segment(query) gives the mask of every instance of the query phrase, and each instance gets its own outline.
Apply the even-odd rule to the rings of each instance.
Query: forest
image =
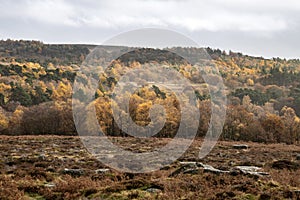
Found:
[[[7,135],[77,135],[72,112],[72,86],[82,63],[95,46],[91,45],[63,45],[45,44],[39,41],[11,40],[1,40],[0,48],[0,134]],[[275,58],[269,59],[245,55],[231,51],[227,52],[218,49],[204,48],[219,70],[226,88],[225,93],[227,98],[226,113],[226,118],[221,138],[225,140],[296,144],[300,142],[300,59],[292,59]],[[164,50],[145,48],[141,49],[126,47],[129,52],[114,60],[105,71],[96,75],[99,80],[99,86],[95,93],[95,99],[86,106],[84,112],[90,112],[94,107],[99,124],[106,134],[112,136],[128,136],[126,122],[119,128],[112,114],[113,90],[118,81],[127,71],[140,68],[142,64],[148,63],[163,64],[180,73],[192,83],[194,87],[197,105],[201,113],[197,136],[202,138],[206,134],[211,117],[211,99],[206,83],[202,80],[200,72],[195,69],[192,64],[181,57],[170,52],[173,48]],[[128,114],[137,125],[144,126],[150,124],[149,111],[152,105],[157,104],[164,106],[166,113],[166,120],[164,126],[155,137],[174,137],[179,126],[180,120],[180,107],[175,95],[167,89],[154,84],[144,83],[143,76],[137,82],[143,83],[143,87],[138,89],[134,94],[125,94],[130,96],[129,114],[120,108],[120,116]],[[197,55],[201,49],[195,48],[189,48],[173,47],[183,55]],[[84,101],[81,98],[86,91],[82,89],[73,95],[74,101]],[[80,81],[84,83],[89,81],[87,76],[81,76]],[[109,48],[102,47],[104,53],[109,54]],[[218,79],[217,75],[211,74],[209,78]],[[88,120],[84,120],[85,126],[89,128]],[[121,102],[123,97],[116,97]]]

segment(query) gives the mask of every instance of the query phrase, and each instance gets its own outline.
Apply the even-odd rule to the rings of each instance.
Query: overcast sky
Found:
[[[10,1],[0,0],[0,38],[40,40],[46,43],[79,43],[100,44],[113,36],[129,30],[148,27],[157,28],[162,28],[176,31],[185,35],[197,42],[201,46],[208,46],[225,50],[229,49],[251,55],[270,57],[300,58],[300,1],[294,0],[248,0],[185,0],[94,0],[38,0]]]

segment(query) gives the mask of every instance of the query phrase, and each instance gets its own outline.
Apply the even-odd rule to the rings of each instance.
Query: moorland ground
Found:
[[[0,199],[300,199],[300,163],[299,159],[300,145],[244,143],[249,148],[241,149],[232,146],[238,142],[219,141],[210,154],[203,159],[199,159],[198,155],[202,140],[195,140],[186,153],[178,160],[172,164],[154,172],[139,174],[122,173],[107,167],[92,156],[84,147],[79,137],[73,136],[0,136]],[[137,152],[143,152],[150,151],[163,145],[172,140],[161,138],[149,138],[151,139],[111,137],[111,141],[125,149]],[[253,166],[260,167],[261,174],[242,173],[234,170],[236,166]],[[213,170],[204,169],[202,164],[213,166]]]

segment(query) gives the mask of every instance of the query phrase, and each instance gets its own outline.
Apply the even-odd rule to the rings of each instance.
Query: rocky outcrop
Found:
[[[235,166],[231,171],[232,175],[234,173],[238,173],[246,175],[263,176],[267,176],[270,174],[266,172],[263,172],[261,168],[260,167],[252,166]]]
[[[68,174],[72,176],[80,176],[84,174],[84,170],[80,169],[71,169],[65,168],[63,171],[64,174]]]
[[[180,167],[173,172],[170,176],[175,176],[178,174],[197,174],[201,172],[201,171],[211,173],[218,174],[222,174],[226,173],[232,175],[236,175],[241,174],[245,175],[262,176],[266,176],[270,175],[266,172],[262,172],[262,168],[255,166],[236,166],[232,168],[229,170],[224,170],[218,169],[210,165],[201,163],[202,162],[180,162]]]

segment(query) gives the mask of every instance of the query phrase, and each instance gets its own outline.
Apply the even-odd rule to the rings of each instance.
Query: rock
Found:
[[[46,168],[46,171],[51,172],[55,172],[55,168],[51,166],[50,166]]]
[[[43,154],[39,154],[38,159],[41,160],[45,160],[46,159],[46,155],[42,153]]]
[[[233,173],[237,171],[239,171],[243,174],[248,175],[263,176],[265,176],[269,175],[268,173],[264,172],[262,172],[260,167],[252,166],[236,166],[236,168],[235,166],[231,172],[233,172]]]
[[[284,169],[295,170],[300,169],[300,164],[298,164],[298,163],[287,160],[279,160],[272,163],[272,168],[279,169]]]
[[[256,172],[262,169],[260,167],[252,166],[237,166],[234,168],[241,170],[241,171],[246,173],[247,172]]]
[[[300,195],[300,190],[294,190],[293,192],[298,195]]]
[[[180,163],[182,166],[173,172],[170,176],[171,177],[181,173],[186,174],[197,174],[201,171],[198,169],[202,169],[205,171],[203,172],[208,172],[216,174],[228,173],[231,175],[236,175],[241,174],[246,175],[263,176],[267,176],[270,174],[269,173],[261,171],[262,170],[260,167],[254,166],[237,166],[233,168],[230,170],[225,170],[214,168],[213,166],[199,162],[180,162]]]
[[[300,160],[300,154],[297,154],[296,156],[296,160]]]
[[[180,165],[186,167],[197,168],[199,164],[196,162],[180,162]]]
[[[266,172],[256,172],[258,173],[254,173],[254,175],[263,176],[269,176],[270,174]]]
[[[162,192],[161,189],[155,188],[150,188],[146,189],[147,192],[152,193],[158,193]]]
[[[294,192],[296,199],[300,199],[300,190],[295,190],[292,192]]]
[[[232,146],[234,149],[248,149],[249,148],[248,145],[244,144],[236,144]]]
[[[287,190],[289,191],[285,191],[284,194],[285,198],[290,199],[298,199],[296,200],[300,199],[300,190]]]
[[[181,173],[189,174],[193,174],[198,173],[199,163],[195,162],[180,162],[180,164],[181,166],[169,175],[171,177],[175,176]]]
[[[211,172],[216,174],[225,173],[229,173],[230,171],[223,170],[217,169],[211,166],[212,165],[208,165],[201,163],[199,163],[204,170],[204,172]]]
[[[52,188],[56,186],[54,183],[48,183],[44,184],[44,187]]]
[[[104,174],[110,171],[110,169],[106,169],[108,168],[104,169],[99,169],[95,170],[95,173],[98,174]]]
[[[84,171],[81,169],[71,169],[65,168],[63,171],[64,174],[68,174],[74,176],[79,176],[84,174]]]

